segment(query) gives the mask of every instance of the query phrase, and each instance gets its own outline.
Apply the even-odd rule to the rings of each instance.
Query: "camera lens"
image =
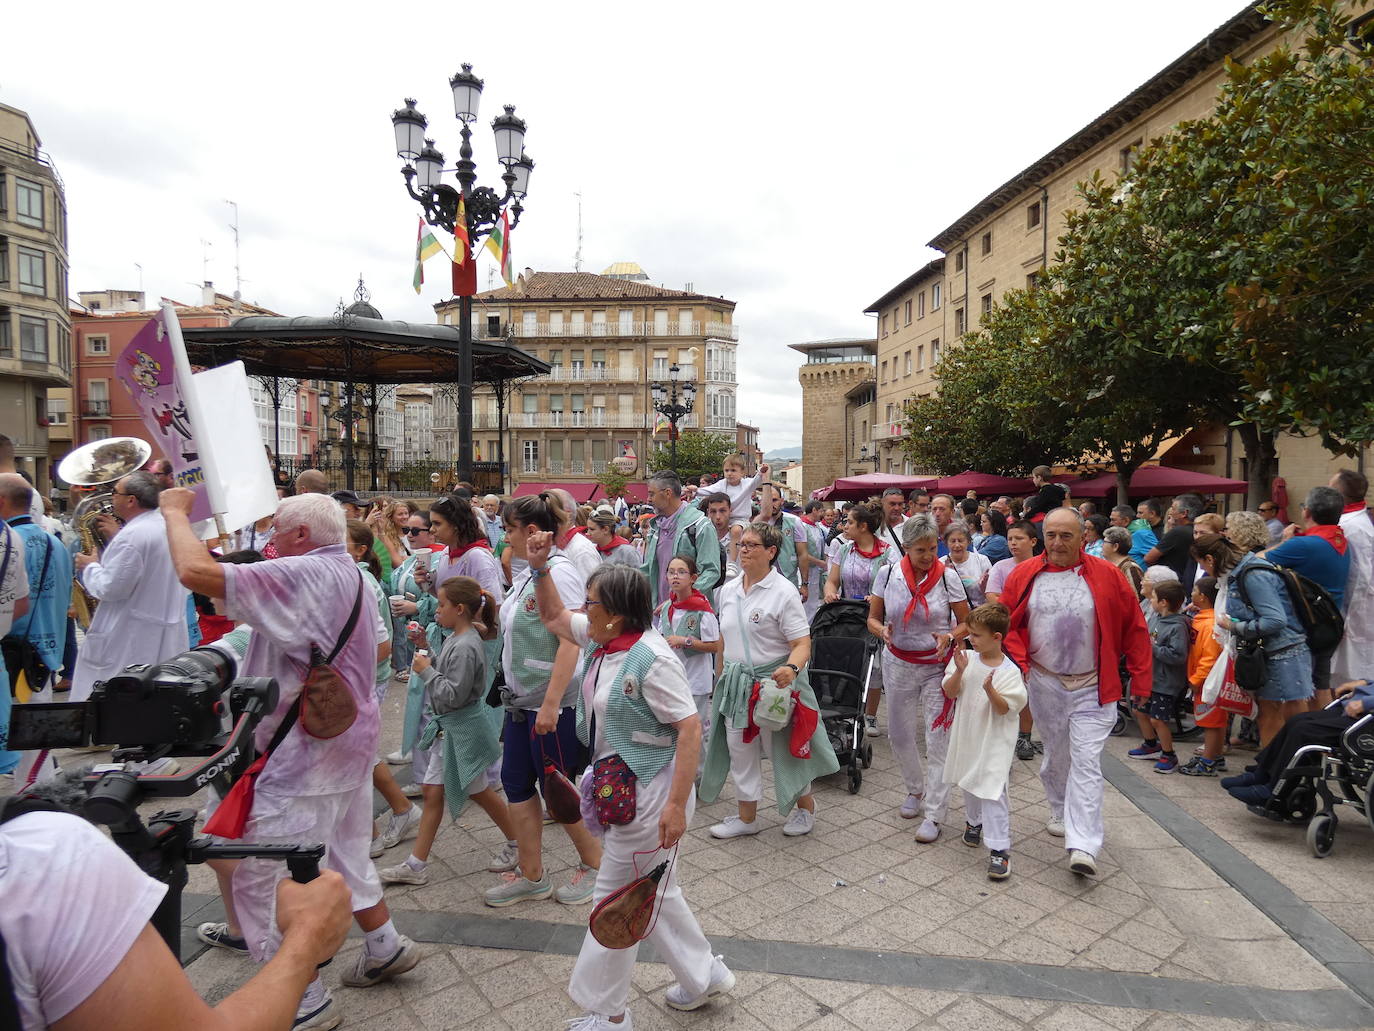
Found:
[[[162,675],[179,676],[214,685],[220,693],[227,688],[234,678],[236,667],[233,659],[220,650],[206,647],[190,650],[158,665],[156,669]]]

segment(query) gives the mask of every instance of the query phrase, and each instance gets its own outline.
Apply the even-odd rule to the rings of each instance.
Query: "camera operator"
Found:
[[[176,1031],[183,1029],[242,1031],[289,1029],[303,990],[316,975],[316,965],[330,957],[343,941],[349,925],[349,893],[341,876],[329,870],[307,885],[285,879],[277,888],[276,919],[283,939],[274,957],[255,977],[212,1009],[201,999],[150,920],[167,887],[147,876],[99,830],[74,814],[38,810],[0,823],[0,928],[6,962],[0,969],[0,1025],[16,1011],[23,1031],[52,1027],[64,1031]]]
[[[394,928],[369,851],[372,825],[372,768],[380,733],[380,718],[373,685],[387,631],[370,596],[361,607],[362,615],[330,664],[344,682],[357,711],[352,723],[334,737],[312,739],[298,720],[271,755],[257,780],[243,840],[260,844],[318,842],[327,845],[326,864],[342,874],[352,893],[352,910],[367,939],[355,966],[342,974],[343,984],[365,988],[413,968],[420,959],[419,948]],[[225,599],[227,615],[250,625],[253,633],[238,674],[276,678],[280,691],[278,707],[256,727],[255,746],[261,755],[300,694],[314,646],[326,654],[340,641],[358,597],[360,574],[345,548],[345,522],[342,508],[327,495],[304,494],[280,501],[273,522],[278,560],[246,565],[222,565],[210,557],[190,526],[193,492],[176,487],[160,495],[172,557],[182,584],[200,594]],[[258,963],[270,959],[281,943],[271,916],[276,883],[284,876],[281,865],[261,858],[240,861],[232,880],[234,902],[249,952]],[[336,1027],[340,1017],[322,981],[314,979],[302,999],[295,1027],[301,1031]]]

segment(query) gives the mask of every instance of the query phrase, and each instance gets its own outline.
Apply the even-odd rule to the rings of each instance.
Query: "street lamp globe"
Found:
[[[440,183],[440,177],[443,166],[444,156],[433,145],[433,141],[427,139],[416,160],[417,176],[417,184],[421,189],[428,190],[436,188]]]
[[[661,383],[654,381],[651,385],[651,391],[652,399],[655,404],[661,403],[664,398],[665,390]]]
[[[515,115],[514,105],[504,105],[504,113],[494,119],[492,125],[495,137],[498,160],[508,167],[518,161],[522,153],[526,127],[525,121]]]
[[[416,108],[417,101],[412,98],[406,98],[404,107],[393,112],[392,119],[398,156],[409,162],[418,156],[423,147],[427,120]]]
[[[518,198],[523,199],[527,194],[529,178],[535,164],[526,154],[522,152],[520,159],[511,166],[511,171],[515,177],[512,187],[513,194]]]
[[[480,98],[484,82],[472,73],[472,64],[462,63],[460,71],[450,78],[450,85],[452,89],[456,118],[462,122],[470,123],[476,120],[479,108]]]
[[[689,410],[693,407],[697,388],[694,382],[688,380],[683,387],[683,392],[686,406]]]

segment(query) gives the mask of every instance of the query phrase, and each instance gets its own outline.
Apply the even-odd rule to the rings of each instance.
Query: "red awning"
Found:
[[[1017,478],[976,472],[971,470],[953,476],[941,477],[929,485],[927,489],[939,491],[960,498],[969,490],[973,490],[980,496],[1008,495],[1014,497],[1023,497],[1034,493],[1035,489],[1032,480],[1028,478]]]
[[[934,478],[909,476],[887,473],[871,473],[858,476],[837,479],[831,487],[831,492],[828,496],[828,500],[864,500],[872,496],[879,496],[888,488],[896,487],[906,492],[920,488],[926,488],[935,482]]]
[[[1187,492],[1203,494],[1243,494],[1249,489],[1246,481],[1226,478],[1189,470],[1159,466],[1137,469],[1131,479],[1128,490],[1129,497],[1172,496]],[[1117,491],[1117,480],[1113,472],[1085,480],[1066,484],[1075,498],[1113,498]]]
[[[604,493],[599,483],[572,482],[567,483],[557,482],[540,482],[529,481],[520,483],[513,493],[512,497],[532,496],[553,488],[566,489],[578,504],[589,503]]]

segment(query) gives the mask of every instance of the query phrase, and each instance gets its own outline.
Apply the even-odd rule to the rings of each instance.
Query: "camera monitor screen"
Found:
[[[81,747],[86,745],[85,735],[86,703],[35,703],[13,706],[8,747],[17,751],[48,748]]]

